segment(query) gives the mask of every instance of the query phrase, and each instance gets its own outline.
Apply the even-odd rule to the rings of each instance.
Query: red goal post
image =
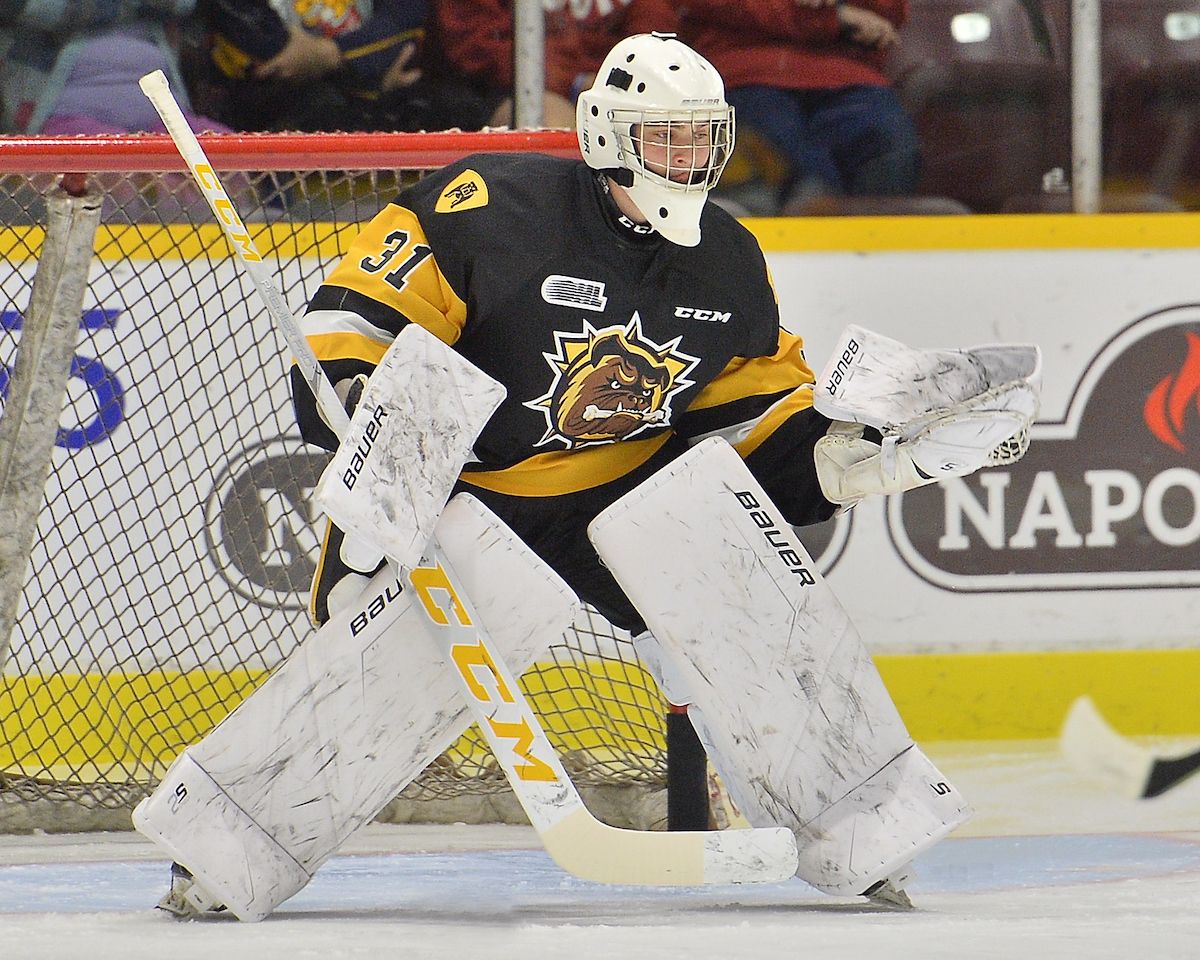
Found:
[[[305,601],[323,525],[308,497],[327,456],[300,441],[291,413],[286,351],[167,135],[0,139],[0,473],[46,442],[46,480],[31,491],[0,487],[0,517],[28,518],[31,536],[21,557],[4,563],[13,609],[0,611],[0,830],[124,828],[129,813],[182,747],[204,735],[310,633]],[[575,135],[567,131],[499,131],[478,133],[204,135],[200,139],[293,310],[299,312],[364,222],[422,173],[474,152],[530,151],[578,157]],[[657,826],[665,811],[664,701],[625,637],[596,615],[583,617],[521,680],[558,749],[598,816],[620,826]],[[391,820],[520,820],[520,812],[480,736],[472,729],[387,809]],[[67,339],[58,386],[34,350],[45,350],[36,283],[67,289],[73,270],[83,302],[56,310]],[[76,267],[55,244],[55,225],[90,203],[100,214]],[[14,416],[24,364],[45,402]]]

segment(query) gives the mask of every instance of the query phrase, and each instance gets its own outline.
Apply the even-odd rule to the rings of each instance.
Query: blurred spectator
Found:
[[[612,46],[626,36],[654,31],[675,32],[678,18],[669,0],[546,0],[545,89],[543,104],[543,124],[548,127],[575,127],[575,101],[580,91],[590,86],[594,73]],[[513,56],[513,0],[433,0],[438,37],[448,61],[484,95],[494,98],[512,94],[514,79]],[[506,114],[503,105],[493,119],[497,125],[512,124],[511,106]]]
[[[175,38],[180,19],[192,13],[196,0],[145,0],[141,3],[66,3],[61,0],[26,0],[0,4],[0,78],[6,110],[6,129],[16,133],[60,135],[163,131],[161,120],[138,86],[139,77],[158,68],[164,71],[194,130],[224,130],[218,122],[189,113],[188,95],[181,78]]]
[[[480,129],[494,109],[461,82],[437,73],[425,50],[427,0],[341,0],[335,3],[310,0],[201,0],[200,7],[210,32],[207,71],[198,75],[221,118],[238,129],[321,131]]]
[[[884,74],[884,62],[908,14],[908,0],[757,0],[752,3],[732,3],[727,0],[680,0],[681,37],[712,61],[725,80],[728,101],[735,106],[739,137],[760,138],[776,150],[787,167],[781,188],[760,213],[818,213],[831,195],[903,195],[915,192],[919,173],[919,144],[916,131]]]

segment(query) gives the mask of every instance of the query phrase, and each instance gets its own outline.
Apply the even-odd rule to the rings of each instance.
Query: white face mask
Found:
[[[700,242],[699,220],[708,193],[717,182],[734,148],[734,111],[725,103],[722,79],[710,63],[674,38],[662,35],[642,35],[619,42],[604,61],[593,87],[579,96],[577,128],[584,160],[594,169],[612,171],[642,215],[663,236],[679,245],[694,246]]]

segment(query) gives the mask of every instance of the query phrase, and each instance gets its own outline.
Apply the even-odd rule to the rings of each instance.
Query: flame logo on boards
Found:
[[[1179,371],[1165,377],[1151,390],[1144,405],[1143,414],[1146,425],[1154,436],[1170,448],[1180,453],[1187,452],[1183,437],[1189,409],[1193,407],[1200,415],[1200,335],[1187,331],[1187,355]]]

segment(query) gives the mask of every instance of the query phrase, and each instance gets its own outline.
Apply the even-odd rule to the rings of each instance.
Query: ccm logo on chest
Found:
[[[349,466],[343,474],[343,483],[347,490],[352,490],[366,463],[366,458],[369,454],[380,432],[382,419],[389,414],[381,405],[376,407],[371,420],[368,424],[351,458]]]
[[[682,306],[677,306],[674,314],[676,318],[687,319],[693,319],[710,322],[723,323],[728,323],[732,316],[731,312],[724,312],[706,309]]]

